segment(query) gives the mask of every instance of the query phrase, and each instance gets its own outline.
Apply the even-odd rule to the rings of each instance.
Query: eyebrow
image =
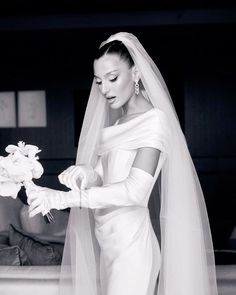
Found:
[[[108,72],[104,75],[106,76],[113,73],[113,72],[117,72],[119,70],[113,70]],[[96,78],[97,78],[101,79],[99,77],[94,74],[95,79]]]

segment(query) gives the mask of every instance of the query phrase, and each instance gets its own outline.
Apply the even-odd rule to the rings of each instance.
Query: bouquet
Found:
[[[5,150],[8,154],[6,157],[0,156],[0,196],[5,197],[9,197],[16,198],[22,186],[27,187],[31,187],[35,185],[32,180],[33,178],[37,179],[41,177],[44,171],[43,167],[39,161],[39,157],[35,155],[41,151],[37,146],[33,145],[26,144],[21,140],[16,147],[16,145],[8,145]],[[50,212],[46,214],[46,222],[51,222],[55,220]]]

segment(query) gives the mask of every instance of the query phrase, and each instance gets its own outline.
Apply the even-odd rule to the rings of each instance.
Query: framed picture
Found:
[[[13,92],[0,92],[0,128],[9,128],[16,127],[16,107],[15,96],[15,92],[11,91]]]
[[[45,127],[47,126],[46,105],[46,92],[43,90],[38,90],[36,91],[19,91],[18,94],[18,127]]]

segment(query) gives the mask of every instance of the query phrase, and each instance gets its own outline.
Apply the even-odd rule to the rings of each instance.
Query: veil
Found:
[[[145,94],[155,108],[162,110],[167,116],[172,135],[171,141],[172,147],[167,160],[163,165],[160,185],[161,193],[160,225],[161,229],[161,266],[157,291],[155,295],[218,295],[217,289],[214,256],[210,227],[203,194],[196,171],[191,158],[184,135],[181,129],[175,109],[166,85],[161,74],[153,61],[135,36],[129,33],[122,32],[111,36],[101,45],[114,40],[120,40],[127,48],[141,76],[141,83]],[[60,295],[72,294],[95,295],[101,295],[99,272],[99,247],[94,234],[94,225],[93,210],[87,209],[72,208],[67,229],[60,279]],[[76,164],[89,164],[93,166],[97,163],[96,150],[101,129],[113,124],[121,114],[121,110],[112,110],[99,92],[97,85],[93,82],[80,135]]]

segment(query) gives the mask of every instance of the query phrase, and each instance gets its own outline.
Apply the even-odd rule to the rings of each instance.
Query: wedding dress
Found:
[[[112,183],[123,180],[128,175],[138,148],[150,146],[156,148],[161,151],[160,156],[153,180],[153,185],[157,181],[161,201],[160,216],[161,240],[160,247],[153,230],[147,206],[152,189],[142,198],[139,205],[131,206],[123,205],[100,209],[87,209],[71,208],[67,231],[62,264],[60,282],[60,295],[204,295],[217,295],[214,254],[209,223],[204,198],[194,165],[172,101],[162,76],[157,67],[146,51],[135,36],[128,33],[122,32],[111,36],[103,44],[115,40],[120,40],[127,48],[139,72],[144,96],[152,104],[154,108],[125,123],[118,124],[117,119],[122,116],[122,110],[112,110],[93,81],[80,136],[76,164],[81,165],[90,165],[94,167],[100,162],[102,166],[104,184]],[[157,275],[159,280],[155,290]]]
[[[156,281],[160,267],[160,248],[155,234],[153,230],[148,209],[149,193],[145,196],[140,196],[140,203],[136,206],[129,206],[129,200],[123,202],[123,206],[115,206],[108,209],[95,209],[95,234],[101,248],[100,261],[100,277],[102,294],[111,295],[154,295],[154,290]],[[101,161],[103,170],[103,185],[124,181],[128,176],[138,148],[143,147],[153,147],[159,149],[161,153],[156,173],[153,179],[153,185],[158,176],[164,159],[168,149],[168,128],[163,118],[164,114],[159,110],[154,108],[122,124],[117,124],[103,129],[98,153],[101,157]]]

